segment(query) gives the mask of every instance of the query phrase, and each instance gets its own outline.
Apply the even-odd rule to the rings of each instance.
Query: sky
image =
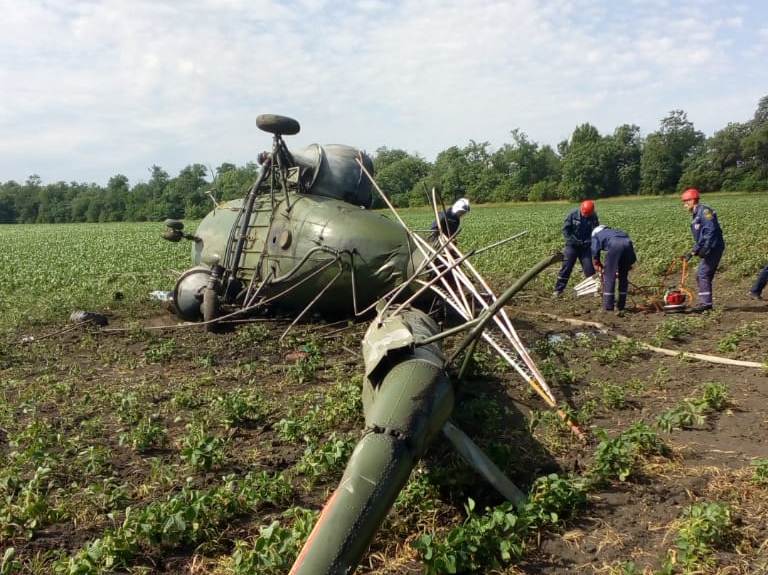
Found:
[[[23,181],[34,173],[45,183],[62,180],[105,184],[113,174],[125,174],[132,184],[147,180],[153,163],[175,176],[185,165],[198,162],[213,168],[225,161],[243,165],[270,147],[270,135],[256,129],[255,117],[263,112],[291,116],[301,123],[301,133],[285,138],[289,147],[340,142],[373,152],[381,146],[403,149],[432,161],[439,152],[454,145],[488,141],[494,149],[512,141],[509,132],[518,127],[534,141],[555,146],[579,124],[589,121],[605,134],[624,122],[636,124],[647,135],[671,109],[684,109],[697,128],[709,135],[729,123],[751,119],[759,99],[768,94],[768,2],[757,0],[727,2],[703,0],[572,0],[360,0],[343,2],[320,0],[0,0],[0,181]]]

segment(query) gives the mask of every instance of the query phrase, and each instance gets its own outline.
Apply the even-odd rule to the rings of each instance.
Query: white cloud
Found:
[[[363,0],[342,4],[321,0],[203,0],[191,3],[116,0],[0,1],[0,132],[0,180],[21,178],[44,169],[43,179],[105,180],[114,173],[125,172],[133,179],[145,176],[147,167],[156,162],[173,173],[189,162],[249,161],[269,140],[254,128],[253,118],[260,112],[294,114],[304,127],[289,143],[342,142],[373,149],[381,145],[401,147],[430,156],[451,145],[464,145],[470,138],[502,144],[513,127],[521,127],[535,140],[552,144],[567,136],[576,124],[589,120],[606,132],[622,122],[655,122],[641,127],[649,132],[670,108],[702,109],[737,92],[742,108],[716,108],[694,121],[711,122],[707,130],[750,116],[768,74],[754,65],[746,85],[734,63],[740,50],[758,50],[759,39],[768,40],[768,28],[757,29],[748,7],[726,8],[714,2],[634,2],[619,10],[599,1],[471,0]]]

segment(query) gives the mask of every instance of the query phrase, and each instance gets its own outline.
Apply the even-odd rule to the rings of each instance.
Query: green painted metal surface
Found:
[[[287,198],[278,196],[273,209],[269,195],[258,197],[252,213],[244,249],[236,273],[244,286],[267,280],[260,293],[265,297],[272,297],[290,289],[284,296],[275,300],[271,306],[289,311],[301,310],[310,303],[323,287],[335,281],[314,305],[315,310],[328,315],[352,313],[356,302],[358,310],[369,306],[404,280],[413,268],[412,248],[406,231],[397,223],[381,214],[332,198],[291,193]],[[243,200],[233,200],[220,206],[201,221],[195,233],[200,240],[193,247],[193,264],[209,264],[214,257],[223,262],[228,250],[232,250],[239,234],[238,214]]]
[[[407,481],[411,471],[446,422],[454,406],[454,390],[444,369],[444,358],[438,343],[415,348],[402,338],[392,339],[390,334],[404,327],[420,340],[435,334],[440,330],[430,317],[417,310],[408,310],[402,317],[373,323],[365,338],[370,347],[388,348],[386,353],[376,355],[377,365],[365,367],[371,374],[364,382],[363,396],[366,426],[365,434],[354,450],[338,488],[328,502],[309,539],[291,571],[292,575],[339,575],[352,573],[362,557],[387,513]]]

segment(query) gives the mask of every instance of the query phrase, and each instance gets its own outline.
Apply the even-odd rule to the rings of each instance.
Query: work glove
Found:
[[[593,265],[596,271],[601,272],[602,272],[603,267],[600,261],[598,260],[593,260]]]
[[[682,260],[683,259],[687,262],[689,262],[695,254],[692,252],[688,252],[682,256]]]

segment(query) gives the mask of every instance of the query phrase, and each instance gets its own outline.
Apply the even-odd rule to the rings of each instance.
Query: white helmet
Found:
[[[599,225],[595,227],[591,233],[591,237],[595,236],[600,232],[607,228],[607,226],[603,225]]]
[[[468,198],[462,198],[453,203],[451,208],[451,212],[457,215],[466,213],[470,211],[470,206]]]

